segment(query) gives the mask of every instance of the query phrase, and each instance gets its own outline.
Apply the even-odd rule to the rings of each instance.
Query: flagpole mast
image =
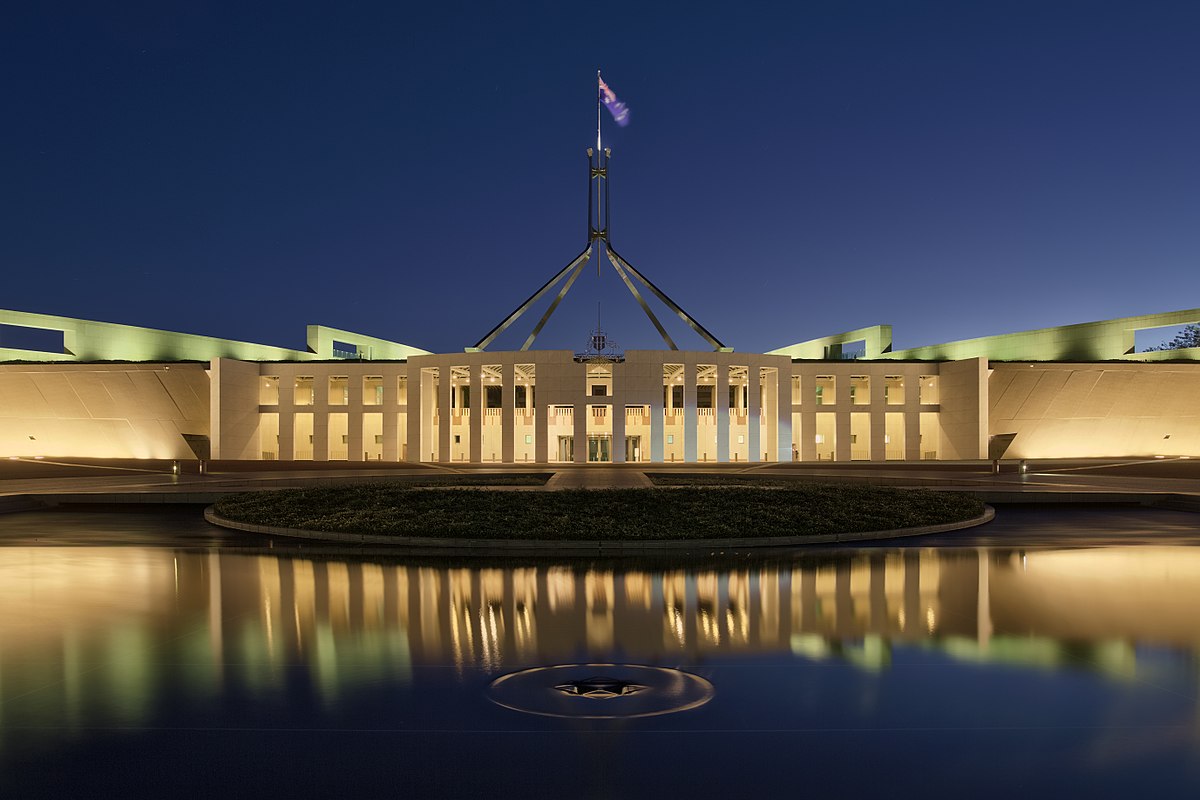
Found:
[[[597,73],[597,143],[596,147],[598,155],[602,151],[601,144],[601,115],[602,95],[600,87],[601,83],[601,72],[598,68]]]
[[[597,158],[597,165],[601,164],[602,155],[601,138],[601,128],[602,84],[601,72],[598,68],[597,73]],[[600,219],[601,211],[600,203],[601,183],[602,177],[596,177],[596,230],[601,231],[602,223]],[[600,259],[597,257],[597,277],[600,278]],[[601,244],[597,242],[598,250]]]

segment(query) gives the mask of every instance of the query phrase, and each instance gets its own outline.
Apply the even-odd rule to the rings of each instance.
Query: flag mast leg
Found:
[[[602,79],[600,70],[598,68],[597,73],[597,139],[596,152],[597,164],[599,165],[602,157],[601,134]],[[596,232],[602,231],[602,224],[600,219],[601,209],[600,205],[601,193],[601,178],[597,177],[596,182]],[[597,277],[600,277],[601,260],[597,258]]]
[[[601,141],[601,113],[602,97],[600,85],[601,85],[601,72],[598,68],[597,73],[597,140],[596,147],[597,153],[602,152]]]

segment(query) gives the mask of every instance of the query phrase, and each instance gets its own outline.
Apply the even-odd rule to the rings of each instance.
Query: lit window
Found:
[[[363,379],[363,405],[383,405],[383,376],[365,376]]]

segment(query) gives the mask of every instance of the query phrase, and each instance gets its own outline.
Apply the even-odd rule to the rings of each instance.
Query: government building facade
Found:
[[[319,326],[308,327],[308,349],[300,350],[18,311],[0,311],[0,325],[61,334],[61,348],[34,351],[0,347],[0,458],[52,457],[529,464],[650,463],[874,462],[1008,458],[1200,456],[1200,348],[1135,353],[1135,331],[1200,321],[1200,308],[953,342],[907,350],[892,350],[890,326],[866,328],[752,355],[719,346],[710,351],[642,350],[613,354],[600,345],[589,352],[526,349],[493,353],[477,346],[460,353],[434,354],[406,345]]]

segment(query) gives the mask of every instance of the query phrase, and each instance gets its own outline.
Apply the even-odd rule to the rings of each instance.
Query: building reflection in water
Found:
[[[286,673],[298,670],[320,699],[331,703],[359,681],[410,682],[414,665],[448,665],[463,674],[583,660],[702,664],[706,659],[771,654],[810,659],[839,658],[868,670],[886,669],[895,647],[935,648],[951,659],[1051,667],[1067,664],[1126,679],[1137,671],[1137,645],[1155,645],[1191,654],[1199,642],[1193,612],[1200,600],[1200,552],[1190,547],[1139,547],[1050,551],[954,550],[869,551],[725,568],[632,569],[535,565],[512,568],[453,568],[324,559],[119,548],[0,548],[0,697],[9,699],[33,693],[37,702],[0,704],[0,730],[50,717],[72,726],[97,715],[108,721],[143,720],[155,696],[180,685],[198,706],[235,684],[257,694],[283,693]],[[55,691],[34,691],[59,682]]]

